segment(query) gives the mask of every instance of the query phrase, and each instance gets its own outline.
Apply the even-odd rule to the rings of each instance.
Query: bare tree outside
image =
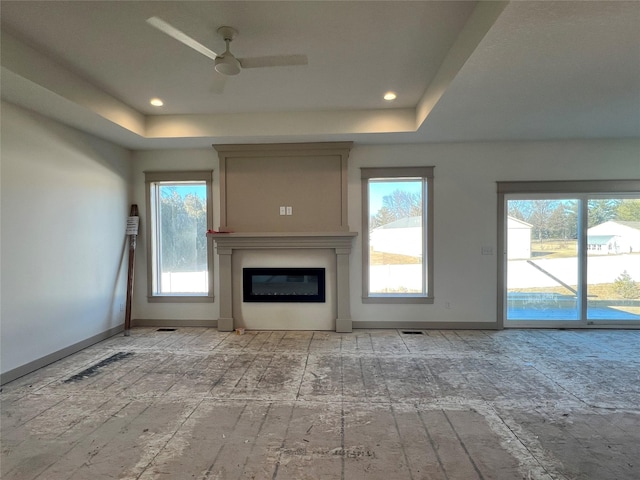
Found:
[[[420,194],[398,189],[396,189],[389,195],[385,195],[382,200],[382,207],[376,214],[372,216],[370,224],[370,230],[400,219],[422,215],[422,202]]]

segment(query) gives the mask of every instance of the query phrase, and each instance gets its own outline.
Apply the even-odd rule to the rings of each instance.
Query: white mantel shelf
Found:
[[[351,245],[353,238],[357,236],[357,232],[282,232],[248,233],[243,232],[239,233],[226,233],[208,234],[215,242],[219,255],[224,253],[220,250],[231,249],[282,248],[282,249],[299,248],[323,248],[348,249],[350,254]]]
[[[218,321],[218,330],[223,331],[234,331],[232,286],[233,282],[232,257],[234,250],[243,249],[334,249],[336,256],[336,283],[337,295],[336,332],[352,332],[352,322],[350,314],[349,275],[349,258],[353,238],[357,236],[357,232],[275,232],[253,233],[240,232],[238,233],[222,233],[208,234],[215,242],[220,262],[220,317]]]

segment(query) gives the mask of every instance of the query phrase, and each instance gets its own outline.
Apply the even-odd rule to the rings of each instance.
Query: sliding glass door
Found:
[[[578,260],[578,244],[577,237],[580,201],[574,198],[530,197],[515,197],[507,199],[506,237],[507,243],[507,269],[506,273],[507,303],[506,318],[510,321],[580,321],[579,286],[580,264]]]
[[[592,197],[587,200],[588,215],[587,244],[587,320],[610,322],[636,320],[640,319],[640,198],[618,198],[607,196],[605,197]]]
[[[519,192],[525,184],[499,184],[500,200],[501,279],[499,309],[504,327],[570,327],[640,325],[640,192],[580,192],[580,187],[611,187],[611,182],[526,182],[528,192]],[[537,185],[542,192],[534,191]],[[562,192],[563,185],[568,191]]]

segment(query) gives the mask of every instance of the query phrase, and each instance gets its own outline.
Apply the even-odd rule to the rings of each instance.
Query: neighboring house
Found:
[[[587,235],[588,253],[598,255],[614,254],[640,252],[640,222],[622,221],[608,221],[590,228],[587,231]]]
[[[526,259],[531,257],[531,239],[532,225],[516,218],[510,216],[507,218],[508,240],[507,253],[508,259]]]
[[[373,229],[370,234],[370,244],[374,251],[415,256],[422,256],[421,227],[420,229],[421,216],[415,216],[397,220]],[[523,259],[531,257],[531,237],[532,225],[513,217],[508,217],[508,259]]]
[[[415,216],[413,217],[406,217],[389,223],[373,229],[370,234],[370,244],[374,251],[420,257],[422,256],[422,239],[421,216]]]

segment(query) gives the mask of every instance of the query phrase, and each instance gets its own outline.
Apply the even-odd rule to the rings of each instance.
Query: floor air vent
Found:
[[[424,333],[421,331],[403,331],[400,333],[404,334],[414,335],[421,335]]]
[[[113,363],[131,356],[135,354],[132,352],[118,352],[105,359],[104,359],[88,368],[73,376],[65,380],[64,383],[68,383],[80,381],[85,379],[99,374],[101,369]]]
[[[159,328],[155,331],[162,332],[170,332],[175,331],[178,329],[174,328]]]

